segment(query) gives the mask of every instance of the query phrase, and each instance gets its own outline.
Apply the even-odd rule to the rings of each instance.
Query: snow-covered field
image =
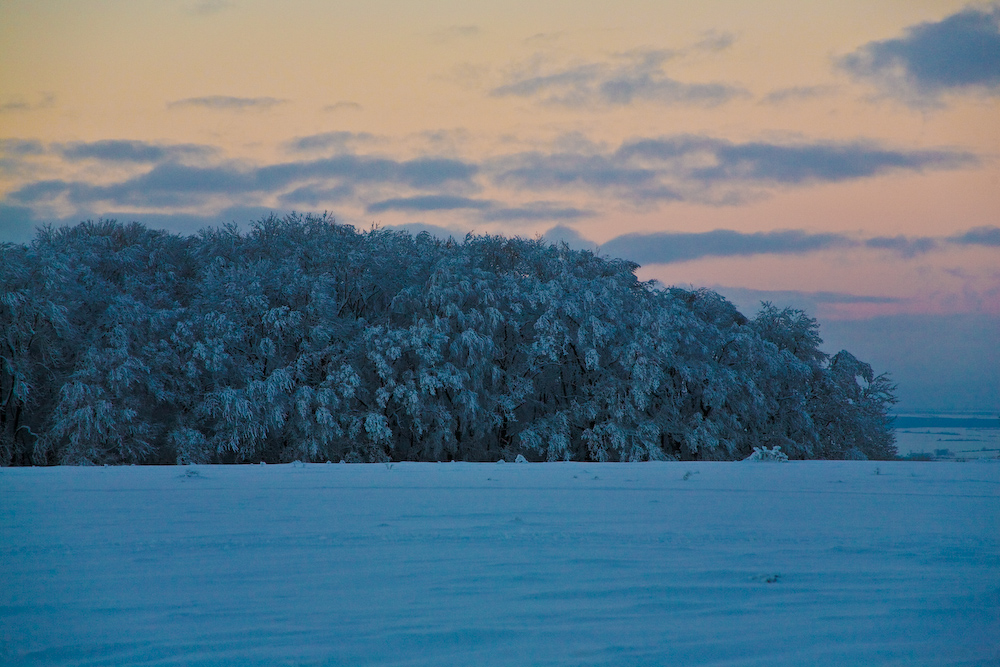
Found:
[[[0,664],[628,665],[1000,665],[1000,462],[889,462],[306,465],[0,469]]]
[[[919,428],[895,429],[897,447],[900,455],[925,454],[939,458],[973,459],[978,458],[997,458],[1000,454],[1000,428],[925,427]]]

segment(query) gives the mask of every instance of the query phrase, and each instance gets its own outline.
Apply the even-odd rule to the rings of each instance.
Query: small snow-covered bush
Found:
[[[744,461],[763,461],[786,462],[789,460],[787,455],[780,451],[780,446],[776,446],[771,449],[764,447],[754,447],[754,452]]]

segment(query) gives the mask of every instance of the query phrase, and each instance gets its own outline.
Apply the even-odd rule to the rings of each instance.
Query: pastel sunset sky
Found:
[[[469,232],[545,237],[640,262],[640,278],[718,289],[749,311],[760,298],[805,308],[861,356],[899,379],[904,407],[1000,409],[1000,94],[1000,5],[942,0],[789,1],[705,0],[696,3],[659,0],[458,2],[442,0],[318,1],[0,0],[0,241],[27,242],[38,224],[71,224],[100,217],[133,220],[183,233],[234,221],[243,225],[270,213],[330,211],[340,223],[434,229],[459,236]],[[953,404],[932,400],[935,391],[919,373],[917,332],[930,342],[966,332],[949,343]],[[885,339],[901,331],[912,337],[895,344]]]

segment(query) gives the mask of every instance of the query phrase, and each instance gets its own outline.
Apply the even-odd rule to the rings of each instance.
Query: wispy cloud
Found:
[[[178,144],[164,145],[132,140],[102,140],[94,142],[75,142],[58,145],[57,149],[67,160],[74,161],[90,159],[111,162],[151,163],[186,157],[208,157],[218,152],[212,147],[193,144]]]
[[[837,233],[815,233],[797,229],[749,233],[721,229],[708,232],[667,232],[626,234],[609,240],[598,248],[602,254],[623,258],[642,264],[665,264],[694,260],[707,257],[747,256],[765,254],[796,255],[832,249],[862,249],[885,250],[907,259],[941,250],[950,244],[1000,247],[1000,227],[979,227],[951,237],[887,237],[879,236],[863,238]],[[573,233],[576,243],[592,247],[593,243]]]
[[[270,97],[256,97],[250,98],[214,95],[210,96],[187,98],[167,103],[167,108],[195,107],[216,110],[234,111],[255,110],[266,110],[288,102],[287,100]]]
[[[940,106],[942,94],[953,92],[976,92],[1000,96],[1000,5],[995,4],[985,9],[967,8],[940,21],[917,24],[908,28],[902,37],[867,43],[852,53],[838,59],[837,64],[854,77],[871,81],[886,95],[897,98],[915,107]]]
[[[617,237],[601,245],[601,253],[634,261],[640,264],[670,263],[697,259],[708,256],[744,256],[760,254],[798,254],[833,248],[850,246],[857,243],[848,237],[838,234],[817,234],[796,230],[750,233],[743,233],[730,230],[716,230],[702,233],[667,232],[647,234],[629,234]]]
[[[55,96],[50,93],[44,93],[38,102],[34,103],[29,102],[21,98],[9,99],[8,101],[0,103],[0,113],[8,113],[27,112],[51,108],[55,106]]]
[[[825,85],[815,85],[811,86],[796,86],[777,89],[770,92],[760,99],[760,104],[773,105],[779,105],[792,102],[814,99],[831,95],[837,91],[837,87]]]
[[[33,204],[54,199],[69,192],[73,187],[84,188],[93,187],[85,183],[75,183],[54,179],[50,179],[32,182],[10,193],[7,197],[12,201],[27,204]]]
[[[735,143],[723,140],[693,136],[682,136],[660,139],[648,139],[626,143],[617,151],[620,156],[658,161],[682,169],[688,179],[707,183],[720,182],[749,182],[781,184],[799,184],[809,182],[834,182],[869,177],[894,170],[950,169],[978,164],[977,158],[971,154],[945,150],[927,150],[909,151],[884,148],[873,142],[860,141],[835,143],[783,144],[760,142]],[[688,164],[688,158],[696,158],[693,164]]]
[[[355,186],[348,184],[341,184],[332,186],[309,184],[280,195],[277,199],[282,205],[292,207],[318,207],[342,201],[354,195],[356,191]]]
[[[478,199],[449,195],[423,195],[411,197],[392,198],[374,202],[366,207],[368,213],[378,213],[392,210],[415,212],[462,210],[479,210],[478,219],[484,222],[526,223],[551,220],[577,220],[594,215],[593,211],[572,207],[560,206],[551,202],[537,202],[516,206],[505,206],[495,201]]]
[[[0,154],[20,156],[35,155],[42,155],[45,151],[43,144],[37,140],[29,140],[13,138],[0,139]]]
[[[96,185],[81,181],[47,180],[29,184],[11,193],[8,197],[13,201],[28,204],[66,197],[69,202],[79,205],[104,202],[119,206],[157,207],[191,205],[219,196],[236,197],[249,194],[280,195],[291,187],[320,183],[329,188],[340,185],[377,184],[393,184],[420,189],[433,188],[449,183],[469,183],[478,170],[474,165],[455,160],[435,158],[422,158],[406,161],[354,155],[340,155],[326,159],[283,163],[251,168],[229,165],[202,167],[169,162],[158,164],[146,173],[116,183]]]
[[[794,290],[758,290],[736,287],[722,287],[727,296],[739,294],[741,302],[750,299],[757,305],[762,301],[768,301],[781,304],[789,303],[796,307],[800,307],[803,302],[813,304],[876,304],[899,303],[906,300],[899,297],[862,295],[841,292],[823,291],[810,292]]]
[[[523,41],[524,45],[535,47],[544,46],[548,46],[564,38],[567,34],[563,31],[554,31],[550,32],[544,32],[536,33],[525,38]]]
[[[13,100],[0,104],[0,113],[7,113],[25,111],[31,110],[34,107],[28,103],[22,100]]]
[[[976,165],[976,156],[944,150],[909,151],[892,149],[866,142],[795,144],[757,142],[735,143],[711,137],[688,135],[630,140],[614,150],[591,144],[564,142],[567,149],[550,153],[539,151],[501,156],[479,164],[451,158],[425,157],[409,160],[355,154],[349,144],[373,140],[372,135],[334,132],[296,138],[284,146],[294,152],[334,150],[334,155],[318,159],[298,160],[258,166],[216,160],[218,154],[211,147],[187,144],[175,145],[123,140],[55,144],[53,151],[69,161],[91,160],[113,164],[151,164],[149,171],[116,181],[47,179],[27,183],[7,195],[12,203],[31,205],[58,200],[69,204],[150,207],[195,206],[217,198],[272,197],[289,204],[314,205],[365,195],[355,188],[374,189],[376,210],[433,210],[434,201],[443,206],[465,199],[447,199],[481,189],[484,177],[501,190],[539,192],[558,200],[565,191],[582,191],[643,208],[672,200],[719,204],[737,203],[779,187],[801,187],[809,184],[868,178],[891,172],[957,168]],[[592,214],[586,207],[551,204],[545,201],[513,205],[499,200],[490,206],[466,206],[481,209],[480,219],[491,222],[577,219]],[[8,140],[7,151],[40,151],[40,144]],[[909,241],[894,239],[882,243],[908,243],[914,253],[921,249]],[[380,186],[393,186],[390,193],[376,192]]]
[[[595,212],[590,210],[573,207],[562,206],[548,202],[535,202],[525,205],[506,207],[498,207],[485,212],[482,217],[485,222],[526,223],[551,220],[576,220],[594,216]]]
[[[914,171],[961,168],[978,164],[977,158],[971,154],[947,150],[910,151],[886,148],[872,142],[826,142],[791,144],[760,142],[737,143],[705,136],[682,135],[678,136],[630,140],[611,152],[530,152],[498,158],[489,163],[488,169],[497,185],[526,190],[594,189],[607,191],[633,203],[681,200],[720,204],[738,203],[776,186],[800,186],[821,182],[836,182],[873,177],[893,171]]]
[[[334,131],[299,137],[285,143],[284,147],[288,150],[299,152],[304,152],[330,150],[345,151],[356,144],[369,142],[375,139],[375,135],[365,132],[358,133],[343,131]]]
[[[332,112],[350,110],[360,110],[363,108],[361,104],[351,101],[339,101],[337,102],[323,107],[323,111]]]
[[[437,31],[432,34],[433,41],[440,43],[447,43],[459,39],[465,39],[477,36],[482,32],[481,28],[477,25],[471,24],[463,25],[452,25]]]
[[[803,310],[811,316],[817,316],[823,319],[822,331],[825,339],[832,323],[831,320],[852,319],[877,315],[886,311],[892,312],[905,308],[910,299],[891,296],[861,295],[844,292],[824,291],[811,292],[794,290],[759,290],[740,287],[715,285],[710,287],[723,295],[745,314],[750,315],[758,313],[762,302],[769,302],[781,308],[790,307]],[[833,352],[843,347],[842,343],[835,343],[834,347],[825,349],[829,352]]]
[[[33,158],[45,154],[46,150],[41,141],[12,138],[0,139],[0,172],[16,175],[23,177],[32,171],[30,164]]]
[[[982,226],[970,230],[962,234],[950,237],[950,242],[966,245],[978,245],[994,247],[1000,247],[1000,227]]]
[[[893,250],[906,257],[912,257],[930,252],[938,248],[940,244],[938,239],[927,237],[908,237],[900,235],[893,237],[875,237],[867,239],[864,243],[868,248]]]
[[[507,83],[493,89],[490,94],[496,97],[512,96],[536,99],[542,103],[578,107],[626,106],[638,101],[670,105],[716,106],[738,97],[745,97],[750,94],[742,87],[723,83],[685,83],[667,76],[664,71],[664,63],[678,56],[678,52],[671,50],[639,50],[620,54],[611,62],[591,62],[543,73],[531,71],[513,75]]]
[[[699,41],[693,45],[692,50],[697,51],[705,51],[715,53],[723,51],[729,48],[737,41],[737,34],[727,31],[709,30],[704,33]]]
[[[17,177],[3,202],[49,214],[73,210],[88,218],[111,210],[170,211],[218,210],[226,205],[262,205],[270,203],[291,208],[339,206],[360,213],[453,211],[471,223],[531,224],[543,221],[570,222],[591,217],[608,205],[650,210],[673,200],[726,206],[766,195],[778,189],[871,178],[895,171],[915,172],[976,166],[976,155],[946,150],[905,151],[863,141],[801,143],[733,142],[708,136],[686,135],[632,139],[615,148],[568,134],[551,149],[502,155],[479,162],[434,156],[459,150],[431,150],[429,156],[406,160],[353,152],[352,145],[376,140],[366,133],[332,132],[294,138],[282,146],[300,158],[263,165],[223,159],[220,151],[210,146],[115,140],[46,145],[27,139],[0,140],[0,169]],[[717,253],[739,247],[754,253],[762,245],[783,252],[839,241],[831,237],[784,235],[738,239],[722,231],[700,239],[669,237],[675,255],[663,255],[662,239],[621,239],[615,242],[636,252],[654,252],[665,261],[698,253]],[[863,242],[869,247],[912,256],[933,250],[938,243],[994,245],[995,228],[983,228],[952,239],[876,237]],[[33,155],[46,155],[45,178],[31,179]],[[52,171],[49,157],[62,158],[64,171]],[[474,196],[485,189],[490,190],[489,199]],[[311,151],[330,151],[314,160]],[[86,162],[83,170],[73,163]]]
[[[490,208],[493,204],[487,201],[448,195],[423,195],[419,196],[400,198],[392,198],[373,203],[367,206],[366,210],[370,213],[378,213],[391,210],[412,211],[434,211],[464,209],[483,209]]]
[[[499,158],[491,163],[495,182],[500,185],[520,189],[541,190],[558,189],[568,187],[594,187],[598,188],[625,187],[635,190],[642,187],[656,185],[660,174],[654,169],[633,166],[616,155],[596,155],[573,153],[554,153],[530,152]]]

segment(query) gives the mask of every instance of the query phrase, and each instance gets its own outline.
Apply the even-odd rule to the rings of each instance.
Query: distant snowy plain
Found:
[[[996,459],[1000,453],[1000,428],[935,427],[927,428],[896,429],[895,433],[898,451],[901,456],[920,454],[926,454],[941,458],[967,459],[990,458]]]
[[[1000,665],[1000,461],[967,462],[640,463],[281,465],[0,469],[0,664],[28,665]]]

